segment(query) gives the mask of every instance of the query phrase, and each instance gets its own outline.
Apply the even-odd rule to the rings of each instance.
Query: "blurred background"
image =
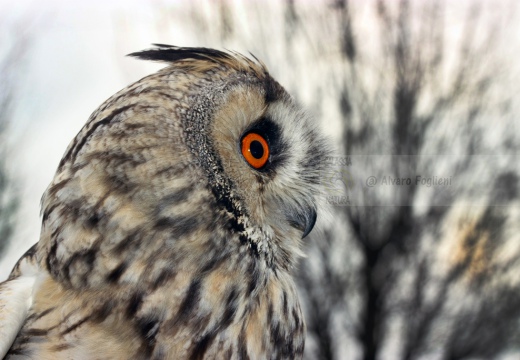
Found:
[[[320,122],[337,150],[331,161],[332,175],[324,176],[332,216],[305,244],[307,256],[295,270],[308,328],[305,359],[520,359],[520,17],[517,1],[439,0],[337,0],[89,1],[0,1],[0,279],[6,278],[17,259],[40,237],[39,201],[67,146],[99,104],[120,89],[163,66],[124,56],[156,43],[219,48],[254,54],[268,66],[272,75]]]

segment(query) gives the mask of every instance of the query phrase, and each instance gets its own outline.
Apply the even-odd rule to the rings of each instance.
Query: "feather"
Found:
[[[36,278],[36,276],[24,276],[5,282],[0,285],[0,358],[3,358],[9,349],[25,321],[29,310],[32,304],[32,293]]]
[[[11,347],[15,339],[26,320],[29,310],[32,305],[33,297],[33,291],[37,277],[39,272],[31,253],[27,252],[20,260],[12,273],[18,273],[17,277],[11,277],[6,281],[0,284],[0,359],[4,357]]]

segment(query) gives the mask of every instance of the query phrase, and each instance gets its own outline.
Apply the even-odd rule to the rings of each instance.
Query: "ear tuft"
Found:
[[[218,50],[200,47],[199,48],[193,47],[180,47],[163,44],[152,44],[157,47],[129,54],[127,55],[130,56],[145,60],[168,62],[170,63],[188,59],[217,62],[228,61],[235,59],[231,54]]]

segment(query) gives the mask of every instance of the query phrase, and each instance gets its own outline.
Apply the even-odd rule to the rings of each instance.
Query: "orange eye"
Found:
[[[242,142],[242,149],[241,147],[242,154],[245,159],[250,165],[256,169],[258,169],[262,167],[266,164],[269,157],[269,147],[267,141],[263,137],[256,133],[250,133],[243,137]]]

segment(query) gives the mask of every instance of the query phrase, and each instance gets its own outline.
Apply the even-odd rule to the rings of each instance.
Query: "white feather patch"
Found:
[[[4,357],[9,350],[25,321],[29,310],[32,304],[33,293],[33,289],[37,275],[35,275],[22,276],[0,284],[0,359]]]

